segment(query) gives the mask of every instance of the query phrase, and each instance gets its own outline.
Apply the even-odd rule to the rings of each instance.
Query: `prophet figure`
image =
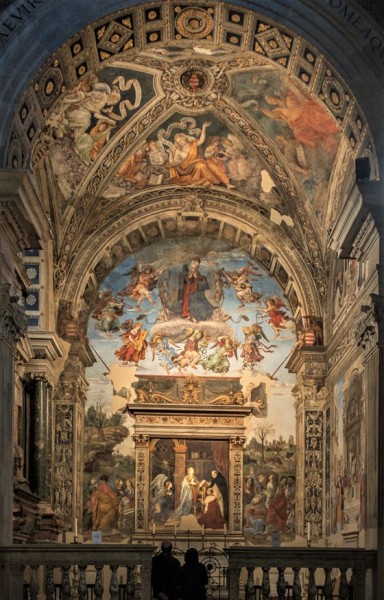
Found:
[[[269,109],[260,107],[261,112],[270,117],[285,122],[291,130],[295,140],[307,148],[316,149],[321,145],[330,152],[335,152],[337,145],[336,135],[338,131],[337,125],[318,103],[311,99],[306,99],[302,100],[293,91],[289,91],[282,97],[271,95],[266,97],[267,103],[275,108]]]
[[[199,156],[199,147],[205,142],[206,134],[206,130],[211,123],[205,122],[202,127],[201,133],[199,139],[181,132],[175,135],[173,144],[170,145],[168,151],[169,159],[170,177],[172,182],[177,184],[198,185],[208,186],[214,184],[218,184],[222,183],[228,187],[232,187],[221,163],[219,163],[213,155],[213,150],[209,150],[209,155],[207,159],[203,158]]]

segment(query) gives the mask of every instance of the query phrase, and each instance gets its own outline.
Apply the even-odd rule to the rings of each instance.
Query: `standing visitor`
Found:
[[[198,553],[196,549],[192,547],[187,550],[185,554],[185,563],[182,568],[182,600],[206,600],[206,589],[208,582],[208,576],[206,568],[198,559]]]
[[[163,541],[161,545],[161,553],[153,557],[152,562],[152,587],[154,600],[178,600],[181,581],[181,565],[177,558],[172,555],[172,543],[169,541]]]

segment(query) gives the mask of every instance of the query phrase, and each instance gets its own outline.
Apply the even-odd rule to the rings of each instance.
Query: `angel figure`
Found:
[[[98,321],[95,328],[109,334],[113,332],[119,331],[120,325],[119,317],[124,314],[124,303],[122,299],[115,299],[112,295],[112,290],[106,290],[100,292],[97,304],[92,312],[91,316]]]
[[[118,359],[123,362],[123,364],[133,363],[137,365],[140,360],[144,360],[147,346],[148,345],[146,338],[148,332],[142,328],[142,322],[136,322],[129,331],[123,331],[122,335],[124,342],[122,346],[114,352]]]
[[[172,369],[176,368],[175,360],[177,356],[176,348],[180,348],[164,333],[160,333],[152,338],[150,345],[152,348],[152,360],[154,360],[156,356],[160,365],[163,367],[168,375]]]
[[[186,329],[186,335],[184,339],[184,347],[174,360],[180,371],[181,371],[188,366],[194,369],[196,369],[200,361],[202,356],[201,352],[202,348],[206,347],[207,341],[204,331],[198,329],[194,330],[191,328]]]
[[[269,353],[274,351],[271,349],[276,347],[276,345],[270,345],[268,346],[261,341],[262,336],[268,341],[269,341],[266,337],[261,326],[256,323],[250,326],[245,326],[242,328],[245,338],[245,340],[242,345],[242,350],[241,357],[244,359],[243,366],[252,368],[259,362],[264,359],[264,357],[261,352],[262,351]]]
[[[267,313],[269,317],[268,322],[274,331],[277,338],[278,337],[282,329],[286,329],[288,324],[293,320],[285,313],[284,309],[288,309],[287,308],[283,300],[276,295],[272,295],[266,299],[266,309],[264,309]]]
[[[153,522],[158,522],[162,523],[166,521],[169,515],[169,508],[170,500],[174,494],[173,489],[173,484],[167,475],[163,473],[159,473],[152,481],[150,485],[151,498],[150,511],[150,516]]]
[[[156,270],[150,265],[145,265],[138,263],[132,270],[125,274],[131,276],[130,281],[126,287],[122,289],[119,293],[120,296],[128,296],[136,300],[136,309],[140,308],[142,302],[146,300],[153,305],[157,305],[152,296],[151,292],[155,289],[160,275],[160,271]]]
[[[199,361],[205,371],[209,370],[215,373],[225,373],[229,371],[230,365],[229,359],[234,356],[237,358],[237,350],[239,343],[234,339],[229,336],[218,336],[216,344],[212,347],[215,348],[214,352]]]
[[[221,273],[225,280],[228,286],[233,287],[236,292],[236,296],[240,303],[240,307],[244,307],[245,303],[259,302],[263,294],[254,291],[252,282],[250,280],[253,274],[252,281],[255,276],[260,276],[260,273],[256,272],[251,262],[246,266],[241,268],[237,271],[226,271],[222,268]]]

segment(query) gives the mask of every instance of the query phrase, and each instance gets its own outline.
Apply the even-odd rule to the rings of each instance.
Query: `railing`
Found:
[[[316,600],[320,599],[329,600],[336,598],[342,600],[372,600],[375,596],[372,590],[372,575],[376,568],[376,551],[371,551],[352,548],[294,548],[236,547],[232,546],[226,550],[229,557],[229,600],[238,600],[242,597],[246,600],[267,600],[274,598],[281,600],[288,598],[295,600]],[[240,586],[240,577],[245,574],[244,586]]]
[[[142,544],[128,545],[102,544],[98,545],[78,544],[23,544],[0,548],[0,600],[24,600],[26,592],[28,600],[37,600],[41,598],[48,600],[69,600],[73,599],[86,600],[91,597],[95,600],[120,600],[122,587],[124,590],[124,600],[134,600],[137,576],[140,576],[140,600],[151,600],[151,563],[154,547]],[[94,581],[88,581],[91,575]]]
[[[231,546],[223,552],[207,548],[201,551],[200,560],[205,562],[210,574],[209,598],[226,598],[229,587],[229,600],[335,600],[370,600],[382,598],[372,591],[372,574],[376,568],[376,551],[347,548],[303,548],[295,547],[283,548]],[[156,547],[143,544],[128,545],[102,544],[98,545],[78,544],[25,544],[0,548],[0,600],[119,600],[151,600],[151,560]],[[227,556],[229,560],[228,571],[225,567]]]

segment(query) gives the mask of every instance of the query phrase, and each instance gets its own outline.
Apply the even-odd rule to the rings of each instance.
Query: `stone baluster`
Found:
[[[127,578],[126,591],[125,600],[134,600],[135,594],[135,584],[134,567],[128,566],[127,567]]]
[[[284,574],[285,572],[285,568],[283,567],[278,567],[278,572],[277,591],[279,600],[284,600],[286,591],[286,582]]]
[[[339,599],[342,600],[348,600],[348,588],[347,573],[347,569],[345,568],[341,568],[340,570],[340,574],[339,595]]]
[[[118,579],[117,575],[118,565],[110,565],[111,573],[112,571],[111,576],[109,588],[110,596],[110,600],[118,600],[119,596],[119,586]]]
[[[239,596],[240,596],[239,592],[240,574],[240,567],[229,567],[228,571],[229,577],[229,600],[238,600]]]
[[[51,565],[47,565],[45,571],[45,588],[46,600],[55,600],[55,592],[54,575],[53,570],[54,572],[54,567]]]
[[[315,574],[316,568],[310,566],[309,570],[308,591],[308,600],[316,600],[317,593],[317,589],[315,579]]]
[[[71,587],[69,574],[70,568],[70,566],[63,566],[62,569],[61,591],[61,599],[64,600],[70,600],[71,598]]]
[[[270,596],[270,584],[269,571],[269,567],[262,567],[263,574],[262,583],[262,587],[261,591],[263,600],[268,600]]]
[[[39,566],[37,565],[31,565],[31,571],[30,592],[30,596],[31,600],[38,600],[38,596],[40,589],[38,579],[38,572]]]
[[[103,586],[103,569],[104,565],[100,564],[96,564],[95,566],[96,572],[96,577],[95,581],[94,592],[95,600],[102,600],[103,596],[104,587]]]
[[[302,600],[302,588],[300,580],[300,568],[298,567],[293,567],[294,576],[293,583],[293,599],[296,600]]]
[[[82,562],[79,566],[80,575],[79,576],[79,600],[87,600],[88,596],[87,584],[86,579],[86,574],[87,564],[83,563]]]
[[[11,563],[9,566],[9,578],[6,578],[5,582],[5,586],[0,589],[0,598],[4,597],[5,598],[19,599],[24,598],[24,574],[25,566],[21,564],[15,563]],[[6,569],[1,569],[5,574],[8,570]]]
[[[332,590],[332,585],[331,574],[332,568],[328,567],[324,569],[325,573],[324,588],[325,596],[325,600],[332,600],[333,591]]]
[[[253,574],[254,568],[252,567],[247,567],[247,572],[246,593],[246,600],[252,600],[254,597],[254,581]]]
[[[144,564],[141,568],[141,600],[151,600],[152,595],[151,594],[151,564]]]
[[[73,570],[72,590],[71,595],[71,600],[79,600],[79,594],[80,574],[79,567],[76,565],[74,565]]]

